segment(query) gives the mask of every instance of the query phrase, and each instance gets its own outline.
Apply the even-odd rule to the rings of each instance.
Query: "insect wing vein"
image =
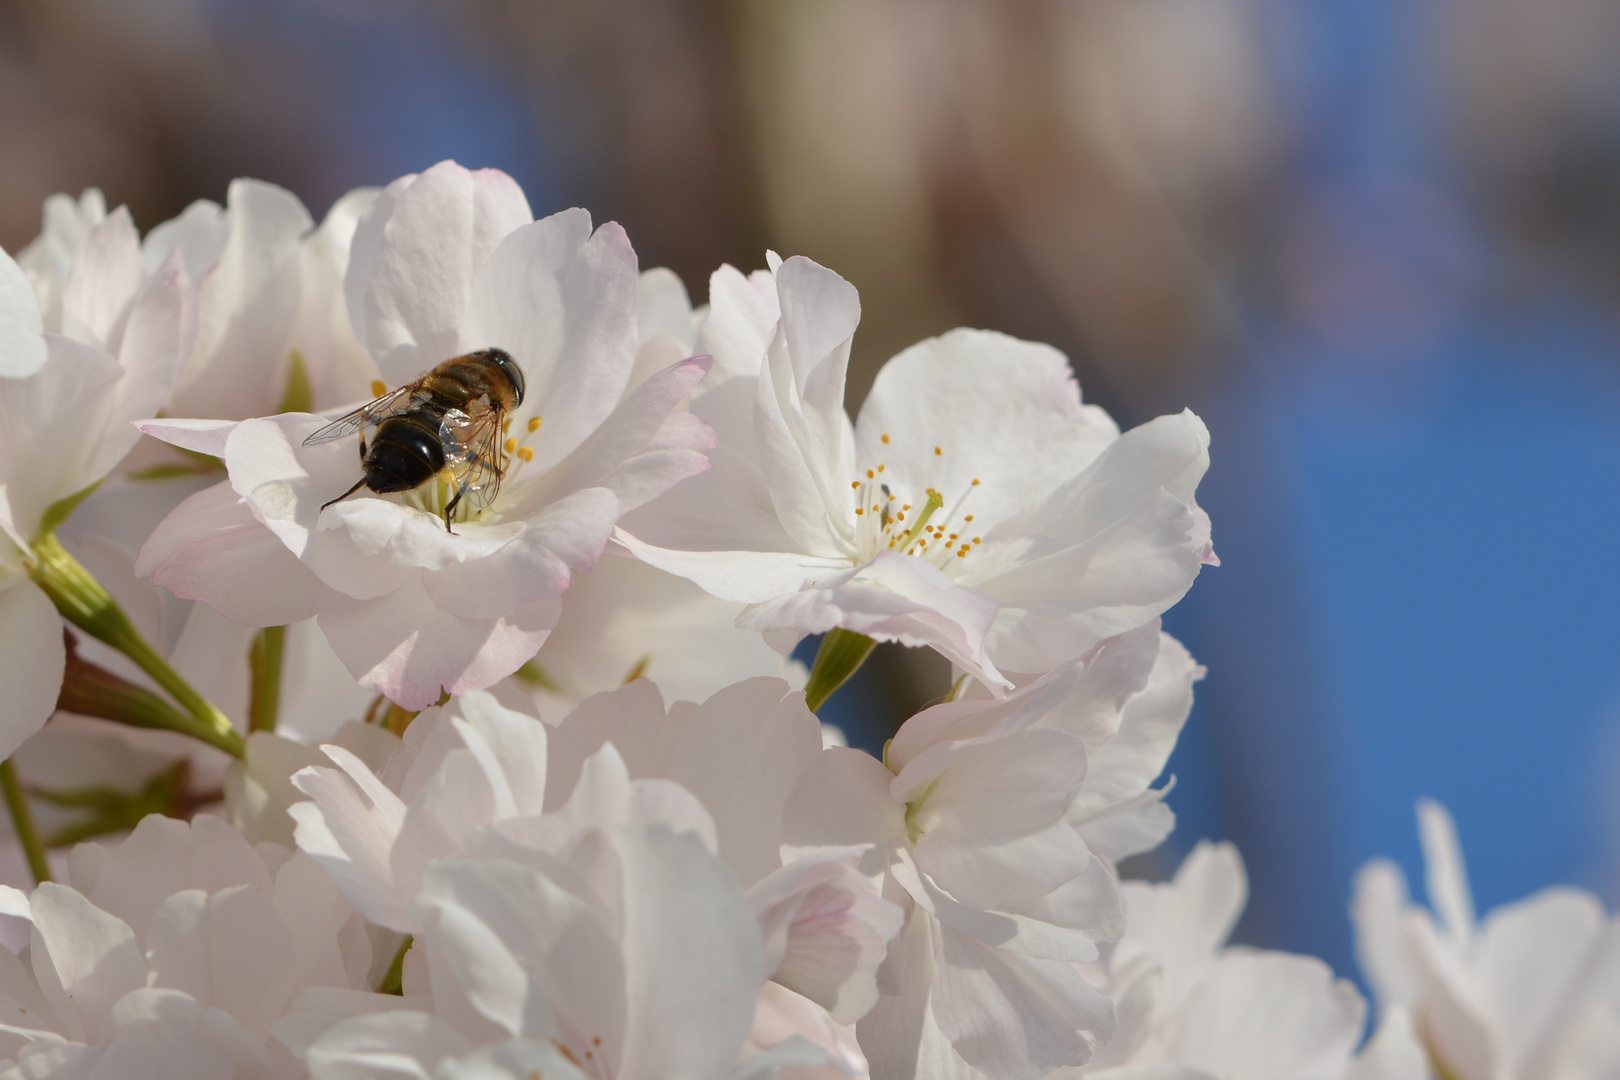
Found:
[[[352,411],[313,433],[304,440],[304,445],[316,445],[355,434],[368,426],[374,426],[391,417],[408,411],[417,401],[413,392],[418,389],[418,384],[412,383],[401,387]]]

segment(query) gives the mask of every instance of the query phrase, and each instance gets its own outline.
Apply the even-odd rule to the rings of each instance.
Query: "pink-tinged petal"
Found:
[[[679,362],[658,373],[631,392],[595,430],[543,482],[544,497],[550,498],[597,485],[613,490],[623,510],[633,509],[668,490],[673,484],[708,467],[703,453],[714,446],[713,431],[690,413],[674,411],[704,377],[710,366],[709,357],[697,357]]]
[[[293,784],[314,801],[294,804],[288,811],[296,821],[295,836],[299,847],[327,872],[340,888],[350,905],[371,921],[404,932],[416,925],[410,906],[410,896],[400,896],[394,885],[390,853],[403,825],[407,807],[357,757],[337,747],[324,748],[338,769],[308,767],[293,775]]]
[[[936,951],[937,976],[929,1004],[941,1031],[964,1060],[980,1071],[1005,1080],[1039,1080],[1054,1068],[1083,1065],[1097,1046],[1112,1036],[1116,1025],[1111,1001],[1089,985],[1070,962],[1032,958],[990,947],[970,937],[942,927]]]
[[[439,607],[418,575],[387,596],[369,600],[334,598],[319,614],[319,624],[338,656],[361,685],[408,709],[419,710],[435,703],[443,691],[458,694],[489,687],[509,675],[537,652],[560,615],[561,601],[554,597],[523,604],[500,618],[465,618]]]
[[[644,344],[662,336],[683,349],[683,355],[692,355],[694,342],[703,316],[694,312],[686,287],[678,274],[664,267],[655,267],[642,272],[637,281],[638,307],[638,341]]]
[[[46,363],[47,352],[43,334],[44,325],[38,299],[25,274],[9,254],[0,250],[0,377],[16,379],[33,375]]]
[[[62,683],[65,661],[61,619],[49,598],[32,582],[22,577],[0,593],[0,685],[6,689],[0,697],[0,757],[9,757],[24,741],[36,733],[55,710]]]
[[[843,854],[835,852],[794,861],[757,882],[748,892],[749,902],[759,920],[766,951],[766,968],[773,980],[821,1005],[840,1023],[854,1023],[877,1002],[876,972],[885,955],[887,944],[900,929],[905,917],[899,907],[883,899],[876,884],[855,869],[859,848]]]
[[[1174,1008],[1209,969],[1244,908],[1247,897],[1247,883],[1240,857],[1232,844],[1202,842],[1186,857],[1171,883],[1154,885],[1129,881],[1122,886],[1129,934],[1118,945],[1112,962],[1117,971],[1144,959],[1161,967],[1164,977],[1161,996],[1166,1008]]]
[[[313,1076],[374,1077],[403,1080],[439,1075],[440,1064],[472,1050],[469,1040],[448,1023],[431,1014],[412,1010],[384,1011],[379,1010],[343,1020],[327,1029],[308,1049],[306,1063]]]
[[[854,474],[853,431],[844,408],[844,382],[852,339],[860,317],[860,304],[855,288],[834,272],[801,256],[788,259],[775,271],[781,311],[781,338],[789,358],[808,442],[806,450],[813,450],[812,467],[826,466],[835,484]]]
[[[137,232],[127,207],[120,206],[104,220],[91,227],[80,239],[71,271],[63,289],[60,333],[116,353],[115,342],[121,331],[130,303],[141,286],[144,276]]]
[[[637,352],[637,260],[623,229],[611,222],[592,233],[589,213],[575,208],[512,231],[479,270],[462,336],[465,348],[505,347],[523,369],[527,385],[524,402],[515,415],[515,428],[532,417],[543,417],[544,425],[527,442],[536,454],[532,467],[544,472],[571,453],[614,410],[625,390]]]
[[[737,626],[764,632],[792,630],[805,634],[823,633],[837,627],[884,641],[897,641],[909,646],[931,646],[994,689],[1011,686],[985,654],[984,637],[996,615],[994,599],[980,591],[957,584],[931,564],[893,552],[884,552],[866,564],[774,600],[751,606],[738,617]]]
[[[848,476],[853,476],[853,431],[840,405],[839,415],[848,431],[849,453],[843,455],[819,442],[809,426],[780,326],[756,385],[754,446],[755,460],[779,522],[798,550],[824,557],[835,557],[852,551],[853,532],[842,514],[834,515],[830,508],[848,503]],[[838,469],[840,462],[849,468]]]
[[[471,171],[447,160],[419,175],[394,182],[379,198],[357,228],[344,290],[356,335],[392,386],[407,382],[438,363],[476,346],[463,341],[461,332],[474,292],[474,282],[487,259],[507,235],[533,219],[520,187],[499,170]]]
[[[973,489],[965,510],[986,526],[1022,513],[1090,464],[1120,432],[1102,409],[1081,404],[1079,390],[1065,356],[1053,348],[989,331],[958,329],[910,347],[889,360],[879,372],[856,425],[859,467],[868,468],[884,463],[894,489],[914,495],[931,486],[944,493],[948,504]]]
[[[179,419],[156,418],[137,422],[135,426],[138,430],[163,442],[188,450],[216,457],[223,458],[228,437],[237,425],[239,421],[211,419]]]
[[[155,529],[141,550],[135,573],[183,599],[201,600],[230,620],[250,626],[281,626],[315,617],[329,591],[315,575],[295,558],[275,534],[259,522],[228,482],[221,482],[185,500]]]
[[[790,859],[826,848],[874,844],[874,850],[862,858],[862,871],[871,874],[882,871],[886,846],[906,841],[905,807],[890,797],[891,774],[879,761],[865,752],[844,747],[825,749],[800,774],[783,809],[782,838],[784,857]]]
[[[263,181],[237,178],[228,188],[224,244],[199,284],[197,340],[188,365],[169,410],[179,415],[240,418],[273,414],[284,395],[289,334],[302,302],[298,258],[300,240],[315,227],[312,217],[293,193]]]
[[[168,401],[192,347],[195,331],[190,285],[179,256],[173,254],[146,278],[130,307],[122,337],[115,352],[126,373],[117,390],[112,418],[122,426],[154,416]],[[106,470],[110,470],[133,443],[133,439],[115,450],[109,448]]]
[[[821,559],[792,552],[736,550],[689,551],[652,546],[621,528],[615,531],[615,539],[639,559],[668,572],[687,578],[718,598],[736,603],[760,604],[794,592],[815,581],[833,577],[848,568],[845,560]],[[705,473],[683,485],[679,492],[671,492],[665,499],[686,498],[690,487],[712,473]],[[694,498],[694,502],[702,505],[701,498]]]

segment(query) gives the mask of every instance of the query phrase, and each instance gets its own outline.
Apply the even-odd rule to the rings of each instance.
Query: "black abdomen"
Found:
[[[439,420],[425,410],[414,410],[385,420],[379,425],[363,463],[366,487],[379,493],[407,491],[420,486],[434,477],[445,465]]]

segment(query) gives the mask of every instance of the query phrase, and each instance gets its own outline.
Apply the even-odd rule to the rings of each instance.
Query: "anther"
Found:
[[[381,398],[387,391],[387,385],[381,380],[372,380],[371,385],[371,390],[375,398]]]
[[[976,478],[971,481],[971,486],[977,486],[981,483],[979,479]]]
[[[881,439],[882,443],[887,444],[890,442],[890,436],[886,433],[881,435]]]
[[[981,537],[975,537],[971,540],[973,544],[977,545],[981,543]]]
[[[877,468],[877,472],[881,473],[885,471],[886,465],[881,463]]]
[[[860,516],[864,515],[865,511],[863,508],[856,508],[854,512],[856,516]]]
[[[537,431],[542,426],[543,418],[536,415],[529,420],[527,426],[530,433]]]
[[[934,454],[941,457],[943,452],[941,447],[937,446],[934,449]]]
[[[515,452],[519,443],[515,437],[508,437],[503,444],[504,451],[509,454]]]
[[[517,456],[526,462],[532,461],[534,457],[534,451],[532,447],[524,446],[517,450]]]
[[[857,490],[859,489],[860,485],[859,481],[852,481],[851,485],[852,489]]]
[[[872,469],[868,469],[866,474],[868,479],[874,479],[876,474]]]

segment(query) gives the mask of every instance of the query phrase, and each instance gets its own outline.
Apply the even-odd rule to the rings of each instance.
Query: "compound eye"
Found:
[[[521,406],[525,395],[526,383],[522,370],[511,356],[503,350],[493,348],[487,351],[487,358],[502,370],[513,387],[514,395],[514,407]]]

